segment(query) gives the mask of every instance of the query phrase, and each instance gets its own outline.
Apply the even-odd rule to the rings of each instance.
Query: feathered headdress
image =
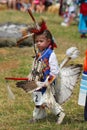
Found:
[[[32,27],[32,25],[30,26],[28,26],[28,28],[22,31],[22,34],[25,39],[27,37],[25,36],[28,32],[34,35],[42,34],[45,30],[48,30],[49,31],[47,28],[46,22],[43,20],[40,22],[38,24],[34,17],[30,9],[28,9],[28,12],[32,19],[34,23]],[[57,49],[57,46],[55,42],[54,43],[54,38],[52,38],[50,45],[52,46],[52,50],[55,46]],[[28,36],[28,35],[27,34],[27,36]],[[20,42],[20,41],[19,40],[19,42]]]
[[[30,32],[35,34],[39,34],[43,32],[45,31],[43,30],[47,30],[46,22],[43,20],[42,21],[36,24],[34,28],[32,28],[29,30]]]
[[[36,35],[41,34],[45,31],[48,30],[50,32],[47,27],[46,23],[43,19],[42,21],[38,23],[37,22],[35,26],[31,28],[31,27],[27,30],[31,33],[34,33]],[[50,44],[52,47],[53,49],[54,47],[57,48],[57,46],[53,37],[52,36],[51,44]]]

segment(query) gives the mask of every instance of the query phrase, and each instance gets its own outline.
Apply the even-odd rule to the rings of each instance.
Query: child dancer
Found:
[[[47,28],[43,29],[43,26],[45,25],[42,25],[41,29],[37,31],[33,30],[35,31],[35,42],[38,49],[38,53],[36,57],[35,56],[36,63],[34,60],[34,65],[31,74],[28,75],[29,79],[33,80],[33,77],[35,73],[35,66],[39,64],[40,62],[42,65],[42,75],[39,80],[39,82],[40,80],[43,84],[47,79],[50,85],[50,89],[49,89],[47,85],[41,85],[43,86],[39,89],[36,89],[33,93],[33,100],[35,104],[35,107],[33,113],[33,118],[29,121],[31,122],[35,122],[39,119],[42,119],[46,117],[46,108],[50,109],[52,113],[56,115],[57,119],[57,124],[61,124],[65,116],[65,114],[61,106],[57,103],[55,99],[55,95],[54,91],[50,91],[53,90],[54,90],[57,83],[57,80],[56,80],[58,73],[58,64],[56,56],[54,52],[54,48],[55,44],[52,35],[49,30],[45,29]]]

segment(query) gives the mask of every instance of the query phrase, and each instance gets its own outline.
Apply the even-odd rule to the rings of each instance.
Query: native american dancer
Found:
[[[58,74],[58,65],[56,56],[53,50],[55,44],[52,35],[48,29],[47,30],[45,25],[45,29],[42,29],[44,22],[41,27],[41,30],[34,30],[33,32],[35,35],[35,43],[38,49],[38,51],[34,60],[32,71],[29,75],[28,77],[30,81],[35,80],[37,85],[37,86],[41,87],[36,89],[33,92],[33,100],[35,104],[35,108],[33,112],[33,116],[32,120],[29,121],[32,122],[36,122],[36,120],[41,119],[46,117],[46,108],[49,108],[58,118],[57,123],[60,124],[62,122],[65,115],[62,108],[56,101],[54,97],[55,94],[53,89],[56,84],[56,78]],[[18,86],[20,85],[18,84],[17,84]]]
[[[58,66],[58,62],[56,56],[54,52],[54,47],[56,47],[56,45],[53,39],[52,34],[48,30],[44,21],[42,21],[41,25],[40,23],[40,28],[39,30],[34,28],[35,29],[31,29],[31,32],[34,33],[35,43],[36,47],[37,45],[38,50],[34,59],[34,60],[31,73],[28,76],[29,79],[31,83],[31,81],[35,81],[37,86],[38,86],[37,88],[33,89],[33,91],[30,91],[25,87],[26,85],[21,84],[21,82],[16,83],[17,87],[22,87],[25,91],[30,93],[31,92],[33,93],[33,100],[35,104],[35,108],[33,112],[33,118],[29,121],[31,122],[35,122],[39,119],[45,118],[46,116],[46,108],[50,109],[58,118],[57,120],[57,124],[61,124],[63,120],[65,115],[64,111],[60,105],[58,104],[61,104],[71,96],[73,88],[75,85],[80,74],[81,70],[81,66],[79,65],[72,65],[65,68],[66,67],[62,67],[71,59],[76,58],[79,54],[79,52],[77,48],[76,47],[72,47],[67,50],[66,54],[68,57],[64,59],[59,68]],[[56,79],[60,78],[60,82]],[[23,87],[24,85],[24,89]]]

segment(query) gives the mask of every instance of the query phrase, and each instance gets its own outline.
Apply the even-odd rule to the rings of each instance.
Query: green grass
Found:
[[[32,55],[34,55],[34,52],[32,47],[26,47],[22,48],[14,47],[10,48],[6,47],[4,48],[0,48],[0,130],[54,130],[87,130],[87,124],[84,120],[83,113],[83,107],[79,106],[78,103],[79,88],[80,84],[80,79],[79,81],[75,88],[71,97],[69,101],[68,101],[64,104],[63,105],[64,111],[65,109],[66,116],[63,123],[64,124],[58,125],[55,124],[56,117],[53,115],[48,111],[48,117],[45,119],[41,121],[34,124],[29,124],[28,121],[32,116],[32,112],[34,107],[34,105],[32,101],[31,95],[30,95],[26,93],[21,89],[16,88],[15,86],[16,82],[14,81],[9,81],[11,88],[15,95],[16,99],[12,100],[8,99],[7,91],[6,86],[5,77],[26,77],[30,71],[33,58],[32,60]],[[34,14],[35,17],[37,21],[41,20],[43,17],[46,21],[48,28],[52,33],[56,40],[58,47],[55,51],[59,62],[60,64],[63,59],[65,55],[66,49],[72,46],[74,46],[78,47],[80,51],[80,56],[75,60],[71,62],[73,63],[82,63],[83,65],[83,61],[85,56],[85,51],[87,48],[87,40],[85,39],[80,39],[80,35],[78,31],[78,25],[74,21],[70,27],[61,27],[60,24],[61,23],[63,19],[59,17],[57,16],[59,15],[49,14],[46,13],[41,15],[39,14]],[[0,11],[0,19],[0,23],[10,22],[19,23],[24,23],[28,24],[32,23],[32,20],[28,14],[26,13],[10,10],[8,11]]]

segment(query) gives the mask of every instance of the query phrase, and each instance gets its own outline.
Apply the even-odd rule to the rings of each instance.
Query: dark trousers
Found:
[[[87,121],[87,97],[86,95],[86,100],[84,110],[84,120]]]

